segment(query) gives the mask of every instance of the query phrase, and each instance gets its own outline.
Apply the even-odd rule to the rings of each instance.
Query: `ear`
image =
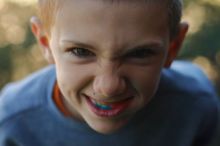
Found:
[[[33,16],[30,21],[31,25],[31,28],[32,32],[37,40],[39,45],[41,46],[43,53],[45,58],[49,63],[54,64],[54,60],[53,55],[51,51],[49,43],[49,39],[47,35],[45,33],[42,27],[41,21],[37,18],[38,17]]]
[[[180,22],[179,28],[179,32],[170,42],[169,48],[167,56],[164,67],[169,68],[171,65],[173,61],[176,57],[182,45],[183,40],[184,40],[189,27],[188,23],[184,22],[182,22],[181,24]]]

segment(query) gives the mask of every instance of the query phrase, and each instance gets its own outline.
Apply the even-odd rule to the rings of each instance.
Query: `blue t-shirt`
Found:
[[[146,107],[141,110],[130,120],[128,124],[112,134],[105,135],[98,133],[93,130],[85,123],[80,122],[69,117],[63,116],[56,106],[52,98],[53,89],[56,79],[56,75],[54,66],[50,66],[33,74],[21,81],[8,84],[2,91],[0,95],[0,146],[208,146],[215,135],[218,123],[219,107],[219,102],[211,84],[201,71],[195,66],[189,63],[183,62],[175,62],[170,69],[164,69],[161,75],[161,79],[158,90],[151,102]]]

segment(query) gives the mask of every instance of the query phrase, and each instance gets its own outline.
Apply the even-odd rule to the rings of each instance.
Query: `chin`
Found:
[[[92,127],[90,126],[93,130],[101,134],[102,134],[106,135],[111,134],[119,130],[120,128],[121,130],[122,125],[121,127],[107,126]]]
[[[93,123],[88,123],[89,126],[95,131],[102,134],[111,134],[119,130],[123,127],[128,123],[128,120],[114,121],[103,120],[99,122],[97,122],[97,121]]]

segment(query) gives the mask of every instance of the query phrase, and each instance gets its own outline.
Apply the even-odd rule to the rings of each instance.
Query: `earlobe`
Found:
[[[169,68],[171,65],[173,61],[176,57],[177,56],[180,49],[182,45],[182,43],[184,40],[189,27],[188,23],[184,22],[182,22],[181,24],[180,22],[179,28],[179,32],[174,39],[172,39],[170,43],[169,48],[167,55],[166,61],[164,67]]]
[[[30,21],[31,25],[31,29],[36,39],[37,39],[38,43],[41,47],[45,58],[49,63],[53,64],[54,62],[53,56],[51,51],[50,48],[48,37],[46,36],[44,31],[43,30],[41,22],[37,17],[33,16]]]

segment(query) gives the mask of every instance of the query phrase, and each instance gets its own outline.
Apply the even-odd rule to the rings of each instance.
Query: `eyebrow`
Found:
[[[62,40],[61,39],[60,44],[66,43],[70,43],[68,44],[79,46],[85,48],[95,49],[95,47],[91,45],[83,43],[79,41],[69,40]]]
[[[129,53],[138,49],[146,49],[144,48],[148,49],[151,49],[159,53],[160,52],[165,51],[165,46],[163,42],[148,42],[150,43],[144,42],[146,43],[139,44],[135,46],[129,48],[123,53]]]

